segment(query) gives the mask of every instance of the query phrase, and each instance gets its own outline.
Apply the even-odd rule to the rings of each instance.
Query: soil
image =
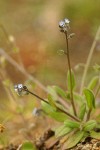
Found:
[[[93,139],[91,138],[87,138],[85,141],[85,142],[77,144],[78,145],[70,150],[100,150],[100,140]],[[86,140],[89,139],[91,140]]]
[[[45,135],[49,137],[45,140],[45,137],[43,142],[42,145],[40,145],[37,143],[36,142],[37,148],[39,150],[64,150],[66,149],[62,149],[62,145],[60,144],[61,142],[54,137],[54,134],[50,134],[53,136],[49,136],[50,131],[48,132],[46,132]],[[87,138],[86,138],[84,142],[79,143],[73,148],[67,150],[100,150],[100,140],[94,139],[90,137],[89,137]],[[53,133],[52,130],[51,132]],[[43,137],[42,138],[43,140]]]
[[[53,131],[49,129],[49,130],[46,131],[40,138],[36,139],[35,144],[37,148],[37,150],[64,150],[66,149],[62,149],[62,147],[61,142],[57,139],[55,138],[54,133]],[[87,138],[86,138],[84,142],[79,143],[74,147],[70,149],[67,150],[100,150],[100,140],[94,139],[90,137],[89,137]],[[19,147],[21,146],[10,144],[10,145],[4,148],[0,148],[0,150],[21,150]]]

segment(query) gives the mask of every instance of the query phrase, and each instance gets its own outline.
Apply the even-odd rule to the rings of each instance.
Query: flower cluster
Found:
[[[69,23],[71,22],[69,20],[65,18],[65,19],[60,21],[59,23],[60,31],[65,33],[66,31],[67,33],[70,28]]]
[[[29,94],[27,88],[27,87],[22,84],[18,84],[14,86],[14,89],[16,93],[20,96]]]

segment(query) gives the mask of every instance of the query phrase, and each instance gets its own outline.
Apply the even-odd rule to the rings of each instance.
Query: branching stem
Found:
[[[68,34],[66,30],[65,34],[66,40],[66,47],[67,45],[66,50],[66,54],[68,62],[68,66],[70,78],[70,82],[71,88],[70,89],[71,103],[73,108],[74,114],[76,117],[77,115],[76,110],[73,97],[73,93],[72,80],[71,66],[70,62],[69,49],[68,38]]]

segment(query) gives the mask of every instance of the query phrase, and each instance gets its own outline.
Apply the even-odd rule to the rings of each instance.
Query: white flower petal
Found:
[[[67,25],[68,24],[71,22],[66,18],[65,17],[64,21]]]

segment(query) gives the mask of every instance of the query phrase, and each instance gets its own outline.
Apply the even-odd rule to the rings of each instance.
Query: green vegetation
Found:
[[[79,145],[85,142],[89,137],[100,140],[100,105],[99,101],[100,95],[100,61],[99,57],[100,49],[100,15],[99,11],[100,1],[88,0],[76,0],[64,1],[57,0],[53,1],[43,0],[8,0],[1,0],[0,3],[0,149],[15,149],[19,148],[28,149],[33,149],[35,150],[43,147],[43,143],[41,144],[41,141],[46,143],[45,132],[48,128],[52,129],[55,134],[50,139],[54,138],[53,142],[58,141],[64,149],[77,145],[77,143],[81,142]],[[58,19],[66,17],[70,18],[71,24],[68,19],[63,20],[60,22],[58,28]],[[15,88],[17,95],[14,90],[14,84],[18,84]],[[57,32],[60,28],[61,33]],[[40,98],[40,102],[36,100]],[[41,147],[38,148],[39,143]]]
[[[56,138],[60,138],[64,136],[66,137],[66,139],[63,145],[63,149],[68,149],[73,147],[78,143],[85,140],[88,137],[97,138],[95,139],[100,139],[100,133],[95,130],[100,128],[100,121],[96,118],[92,118],[92,113],[96,108],[96,97],[99,93],[100,90],[99,75],[94,77],[90,82],[88,86],[84,88],[84,84],[82,84],[82,93],[75,92],[76,88],[77,84],[76,85],[74,74],[71,68],[70,58],[69,43],[70,38],[72,34],[69,33],[70,28],[69,23],[70,25],[70,22],[67,18],[59,22],[60,31],[65,35],[66,43],[66,51],[64,51],[64,53],[67,57],[68,63],[68,67],[69,69],[67,75],[67,90],[65,91],[61,88],[57,86],[53,86],[50,91],[46,100],[42,98],[36,94],[28,90],[26,86],[24,86],[21,84],[15,85],[15,90],[20,96],[22,95],[31,94],[40,100],[42,105],[42,109],[46,112],[46,114],[54,119],[59,122],[62,122],[62,125],[55,129],[55,134]],[[61,101],[65,101],[69,108],[60,103],[58,103],[60,97]],[[87,71],[88,69],[86,65],[84,71],[86,72],[85,74],[85,78],[82,79],[86,78]],[[99,72],[99,65],[95,65],[95,69]],[[86,62],[90,61],[91,57],[87,57],[90,59]],[[56,96],[58,98],[55,98],[55,94]],[[91,50],[89,55],[90,56],[91,52]],[[96,91],[93,90],[97,89],[96,90]],[[88,65],[90,64],[85,64]]]

